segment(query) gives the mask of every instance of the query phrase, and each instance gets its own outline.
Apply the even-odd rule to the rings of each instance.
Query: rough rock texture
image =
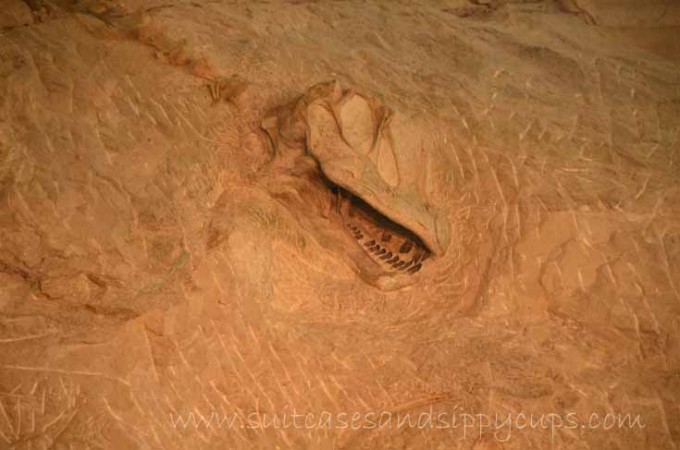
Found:
[[[277,2],[2,0],[0,20],[0,448],[196,449],[200,448],[419,449],[467,448],[674,449],[680,444],[680,85],[678,8],[675,2],[589,1],[465,1]],[[425,149],[410,161],[427,173],[424,199],[442,211],[453,227],[448,251],[409,288],[384,293],[357,277],[340,249],[329,246],[263,178],[272,156],[261,122],[269,110],[294,101],[309,86],[331,79],[373,96],[400,113],[406,125],[395,139],[406,148]],[[391,413],[575,414],[584,424],[592,414],[630,413],[642,416],[645,427],[515,427],[510,430],[413,427],[284,427],[173,426],[173,416],[293,413]],[[282,194],[304,182],[302,169],[279,181]]]

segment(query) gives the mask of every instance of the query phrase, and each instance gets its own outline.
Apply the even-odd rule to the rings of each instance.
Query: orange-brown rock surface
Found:
[[[674,1],[591,0],[535,1],[318,1],[0,0],[0,449],[607,449],[676,449],[680,442],[680,9]],[[309,88],[335,79],[347,92],[317,108],[295,107]],[[348,166],[326,157],[344,146],[361,150]],[[343,209],[348,194],[367,211],[362,222]],[[387,230],[399,237],[379,249],[368,243]],[[383,121],[378,104],[395,113]],[[617,423],[626,413],[638,423]],[[399,261],[397,247],[412,259]],[[380,150],[377,135],[391,150]],[[390,283],[394,275],[411,281]]]

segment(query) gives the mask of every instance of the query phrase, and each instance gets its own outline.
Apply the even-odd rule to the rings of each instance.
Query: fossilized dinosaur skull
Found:
[[[426,259],[440,257],[445,253],[449,240],[449,222],[436,210],[424,202],[417,188],[411,184],[402,182],[404,169],[425,171],[425,164],[405,168],[403,154],[420,150],[399,144],[392,129],[394,113],[375,99],[349,90],[343,90],[337,81],[314,85],[298,100],[275,111],[263,121],[262,126],[270,137],[275,151],[274,165],[285,170],[290,175],[304,175],[312,184],[296,190],[306,213],[311,213],[310,205],[324,203],[318,201],[319,195],[328,199],[326,208],[320,207],[323,218],[337,224],[354,242],[339,242],[336,235],[336,247],[349,255],[363,278],[382,288],[396,288],[416,281],[414,275],[424,268]],[[321,223],[319,227],[328,237],[333,233]]]

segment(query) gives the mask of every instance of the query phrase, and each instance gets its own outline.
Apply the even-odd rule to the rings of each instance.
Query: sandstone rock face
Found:
[[[0,448],[206,449],[210,448],[409,449],[593,448],[672,449],[680,445],[680,93],[678,10],[673,2],[579,1],[274,2],[5,0],[0,13]]]

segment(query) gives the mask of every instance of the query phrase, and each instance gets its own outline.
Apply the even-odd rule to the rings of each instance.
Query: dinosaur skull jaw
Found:
[[[342,226],[367,258],[363,258],[362,265],[368,264],[374,266],[372,272],[376,272],[383,276],[398,275],[412,275],[417,273],[422,269],[425,262],[430,256],[431,252],[413,232],[382,215],[369,204],[341,188],[336,187],[334,197],[335,211]]]
[[[345,262],[364,282],[384,290],[395,290],[418,282],[423,272],[430,263],[431,252],[418,236],[403,226],[389,219],[359,197],[330,182],[308,157],[301,157],[308,162],[298,165],[305,167],[292,173],[287,169],[283,169],[284,178],[278,169],[267,184],[269,192],[295,215],[302,228],[314,236],[319,244]]]

